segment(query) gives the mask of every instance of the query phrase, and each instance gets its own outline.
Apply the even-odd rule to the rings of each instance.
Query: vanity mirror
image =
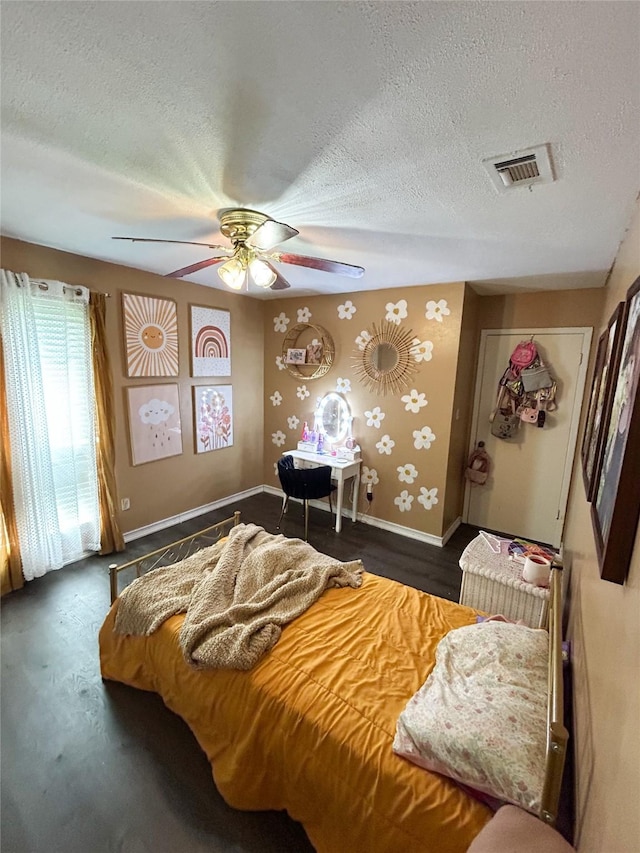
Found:
[[[349,407],[345,399],[339,393],[331,392],[322,397],[316,411],[316,429],[321,429],[331,444],[337,444],[344,441],[350,433],[352,419]]]
[[[355,362],[354,368],[360,381],[371,390],[379,394],[395,393],[407,385],[410,377],[418,369],[411,353],[414,339],[412,330],[402,329],[394,323],[384,320],[379,324],[373,323],[368,331],[369,339],[362,350],[358,349],[353,358]]]

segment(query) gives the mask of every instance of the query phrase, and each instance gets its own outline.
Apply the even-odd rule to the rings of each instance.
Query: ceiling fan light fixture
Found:
[[[232,289],[239,290],[243,287],[246,277],[247,266],[239,258],[233,257],[217,270],[218,275],[225,284]]]
[[[258,258],[254,258],[249,265],[249,271],[254,282],[258,286],[262,288],[269,288],[274,282],[277,276],[274,270],[269,267],[266,263]]]

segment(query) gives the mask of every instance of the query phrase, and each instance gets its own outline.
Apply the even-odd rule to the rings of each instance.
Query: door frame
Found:
[[[580,365],[576,379],[574,402],[568,438],[567,451],[563,470],[555,535],[551,544],[555,547],[560,547],[575,457],[579,425],[582,411],[593,329],[592,327],[551,327],[553,328],[505,329],[483,329],[480,336],[469,447],[469,455],[476,447],[480,401],[486,354],[487,337],[492,336],[520,336],[524,339],[540,335],[563,334],[583,334]],[[466,480],[462,520],[467,524],[470,506],[471,483]]]

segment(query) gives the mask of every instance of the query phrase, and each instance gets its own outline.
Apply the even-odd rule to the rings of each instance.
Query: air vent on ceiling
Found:
[[[517,151],[510,155],[501,155],[483,160],[485,166],[494,185],[499,192],[503,193],[513,188],[552,182],[554,179],[547,145],[543,145],[521,151]]]

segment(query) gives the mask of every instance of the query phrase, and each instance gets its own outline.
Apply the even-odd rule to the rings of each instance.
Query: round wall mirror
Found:
[[[343,441],[348,434],[351,421],[351,414],[347,402],[337,392],[332,392],[325,395],[321,400],[318,407],[316,417],[316,423],[323,431],[328,441],[335,443]]]
[[[392,370],[398,365],[399,355],[397,348],[391,344],[383,342],[374,347],[371,355],[372,361],[376,369],[382,373],[386,373]]]
[[[368,339],[363,348],[358,350],[353,357],[356,362],[355,367],[359,380],[369,388],[379,394],[396,393],[407,385],[410,377],[418,368],[412,353],[414,342],[413,332],[384,319],[379,325],[373,323],[368,332]]]

